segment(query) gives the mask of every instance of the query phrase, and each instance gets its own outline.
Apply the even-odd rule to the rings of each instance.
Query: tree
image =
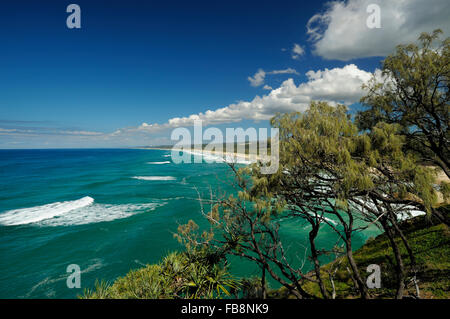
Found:
[[[361,130],[370,130],[379,122],[399,124],[402,128],[401,132],[406,138],[404,146],[406,150],[419,154],[423,161],[439,166],[449,178],[450,176],[449,115],[450,38],[439,41],[440,30],[436,30],[431,34],[423,33],[419,38],[419,44],[399,45],[394,54],[390,55],[383,61],[382,76],[375,76],[365,87],[370,92],[360,101],[368,108],[358,113],[356,121]]]
[[[200,233],[196,224],[192,221],[179,227],[178,237],[189,250],[195,247],[207,247],[213,251],[219,256],[234,255],[251,261],[257,264],[261,270],[261,280],[262,296],[265,295],[265,280],[266,272],[298,298],[310,298],[314,297],[302,288],[302,281],[313,279],[291,264],[279,235],[279,224],[277,220],[282,217],[281,212],[284,204],[280,201],[276,202],[262,198],[252,197],[250,193],[251,187],[251,169],[247,167],[237,170],[234,164],[229,164],[236,177],[235,184],[237,196],[232,194],[223,198],[210,198],[211,208],[206,214],[201,203],[201,211],[210,224],[210,229]]]
[[[210,234],[219,234],[211,243],[224,254],[231,254],[243,257],[255,262],[276,280],[299,298],[315,297],[303,288],[305,282],[316,282],[323,298],[330,298],[334,293],[327,290],[321,269],[320,257],[327,250],[316,245],[317,234],[325,227],[330,227],[344,246],[346,257],[358,290],[363,298],[370,297],[353,255],[352,241],[355,233],[364,230],[368,224],[376,224],[392,237],[401,232],[397,226],[399,216],[413,210],[430,211],[436,199],[436,194],[432,186],[433,176],[431,170],[418,165],[414,156],[403,152],[404,137],[398,134],[399,125],[379,123],[369,132],[360,133],[348,114],[344,105],[334,107],[322,102],[313,102],[305,113],[281,114],[272,119],[272,125],[280,129],[280,169],[273,175],[262,174],[258,164],[245,169],[235,170],[238,195],[218,200],[212,210],[206,215],[211,224]],[[312,261],[313,273],[303,273],[301,267],[290,262],[279,235],[280,217],[299,218],[307,222],[310,227],[305,240],[309,248],[309,255]],[[391,244],[395,255],[398,284],[397,298],[402,298],[406,277],[405,265],[396,241],[392,239]]]
[[[352,253],[352,236],[365,228],[358,220],[372,224],[377,222],[381,228],[393,236],[400,231],[397,226],[399,214],[407,214],[412,210],[431,211],[437,197],[432,185],[433,177],[431,170],[420,166],[412,154],[405,154],[402,150],[405,138],[398,134],[399,125],[379,123],[369,132],[359,133],[357,127],[350,119],[345,106],[332,107],[326,103],[313,103],[305,114],[295,113],[279,115],[272,120],[272,124],[280,128],[280,166],[282,171],[270,176],[262,189],[256,182],[253,192],[263,196],[274,196],[285,201],[292,214],[308,220],[312,226],[312,232],[319,231],[321,224],[326,224],[334,230],[345,244],[347,259],[362,297],[369,298],[365,283],[362,279]],[[405,279],[403,261],[394,241],[392,245],[396,256],[399,290],[397,297],[401,298]],[[315,264],[316,278],[322,283],[314,242],[310,239],[311,255]],[[260,174],[256,179],[265,178]],[[270,194],[264,190],[270,188]],[[325,290],[322,296],[327,297]]]

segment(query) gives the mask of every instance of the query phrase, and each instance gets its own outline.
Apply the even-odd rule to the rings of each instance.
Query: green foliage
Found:
[[[94,290],[87,289],[81,298],[98,299],[108,299],[112,298],[117,299],[159,299],[188,298],[220,298],[226,296],[230,296],[239,286],[239,282],[230,274],[225,266],[219,262],[212,263],[207,253],[203,252],[195,252],[191,251],[191,254],[174,252],[168,255],[158,264],[150,265],[140,269],[130,271],[126,276],[119,278],[111,286],[104,282],[96,282]]]
[[[424,162],[434,162],[449,176],[449,112],[448,79],[450,72],[450,39],[442,40],[436,48],[440,30],[430,34],[422,34],[419,40],[420,44],[399,45],[396,52],[385,59],[382,71],[366,87],[370,93],[361,100],[369,109],[358,114],[354,123],[344,105],[333,106],[325,102],[313,102],[305,113],[278,114],[271,121],[272,126],[279,128],[279,171],[270,175],[261,174],[260,162],[238,170],[232,165],[236,178],[236,193],[216,200],[209,213],[202,212],[210,224],[209,229],[202,232],[193,221],[179,227],[175,238],[186,247],[186,252],[170,254],[158,264],[132,271],[111,286],[97,281],[95,291],[86,290],[85,298],[208,298],[229,296],[239,284],[228,272],[224,262],[227,255],[240,256],[254,262],[267,273],[284,286],[276,295],[309,298],[315,296],[329,298],[333,281],[338,297],[356,296],[369,297],[359,267],[364,268],[368,262],[383,264],[386,269],[384,296],[393,296],[397,286],[397,297],[401,298],[404,280],[409,271],[434,270],[439,277],[448,274],[448,230],[442,225],[427,229],[408,229],[406,239],[398,226],[398,216],[411,208],[435,213],[438,202],[438,189],[445,201],[450,195],[450,185],[444,181],[435,186],[436,170],[423,166]],[[314,263],[314,274],[305,274],[290,263],[280,238],[278,218],[285,216],[301,218],[309,223],[310,229],[308,236],[310,257]],[[363,230],[369,224],[375,224],[387,233],[370,242],[353,256],[351,241],[355,232]],[[337,235],[339,248],[328,252],[316,246],[315,239],[323,228],[322,223],[328,225]],[[244,281],[244,296],[253,297],[262,289],[260,279]],[[346,258],[338,258],[330,265],[320,268],[319,256],[332,253],[337,256],[346,253]],[[431,279],[428,288],[438,290],[448,286],[448,279],[431,284]],[[411,264],[406,267],[400,266],[408,258]],[[415,252],[410,252],[408,241],[412,243]],[[433,250],[433,244],[439,244],[439,250]]]
[[[176,236],[186,247],[188,252],[192,249],[210,249],[220,256],[230,254],[246,258],[256,263],[290,291],[301,291],[300,281],[306,277],[299,269],[294,269],[286,257],[278,232],[280,225],[277,220],[282,216],[290,216],[304,219],[312,226],[308,239],[316,270],[320,262],[318,256],[329,253],[315,246],[315,240],[324,223],[331,227],[345,244],[347,256],[351,258],[351,239],[353,233],[362,230],[354,227],[354,220],[359,219],[367,223],[380,223],[385,228],[396,223],[397,215],[407,205],[416,209],[431,210],[436,201],[436,192],[432,185],[435,177],[434,170],[420,166],[415,155],[403,153],[405,138],[399,134],[401,125],[380,122],[367,132],[360,132],[349,116],[345,105],[332,106],[324,102],[312,102],[308,111],[301,113],[279,114],[270,123],[280,129],[280,169],[273,175],[262,174],[258,164],[235,171],[237,196],[231,195],[224,199],[218,199],[209,213],[205,214],[211,226],[210,230],[200,233],[197,225],[193,222],[180,226]],[[300,292],[304,297],[308,297],[308,292]],[[353,273],[359,271],[352,266]],[[323,297],[327,292],[322,288]]]
[[[241,284],[241,288],[240,292],[242,296],[242,298],[247,299],[258,299],[262,298],[262,287],[261,278],[255,277],[249,277],[251,278],[246,278],[242,279]],[[268,286],[266,283],[265,287],[266,291],[270,288]]]
[[[450,134],[448,130],[450,105],[449,104],[450,46],[450,38],[440,41],[439,36],[442,32],[436,29],[432,34],[423,33],[419,39],[419,44],[399,45],[395,53],[387,57],[383,62],[382,75],[376,74],[369,84],[365,86],[369,93],[361,101],[368,109],[357,114],[356,122],[361,130],[370,130],[380,122],[400,124],[402,134],[406,137],[404,149],[420,155],[422,160],[434,163],[440,167],[449,175],[450,145],[449,147]]]
[[[442,181],[439,186],[440,192],[442,193],[443,199],[444,201],[448,203],[450,199],[450,183],[448,182]]]
[[[417,278],[421,293],[421,298],[450,298],[450,233],[448,227],[443,224],[430,223],[430,220],[424,217],[419,217],[404,222],[400,225],[408,239],[415,254],[417,273]],[[393,263],[394,258],[391,246],[386,235],[382,234],[376,238],[369,241],[354,253],[355,259],[361,271],[361,275],[366,276],[365,269],[369,264],[378,264],[381,268],[381,289],[372,289],[371,294],[377,298],[395,298],[396,284],[396,275]],[[348,264],[343,258],[336,274],[335,279],[337,298],[357,298],[351,278],[347,270]],[[314,295],[320,296],[319,287],[314,283],[308,283],[305,288]],[[287,293],[284,289],[270,292],[272,296],[287,297]],[[407,267],[411,266],[406,250],[401,246],[401,254],[407,262]],[[415,295],[415,289],[411,282],[407,284],[407,294]],[[325,276],[333,264],[323,265],[321,271]],[[331,283],[326,281],[327,288],[331,290]],[[397,236],[396,241],[400,244],[401,240]],[[443,206],[440,210],[446,210]]]
[[[433,170],[420,166],[415,155],[403,153],[405,137],[400,134],[401,126],[397,124],[378,123],[368,132],[359,133],[356,126],[349,117],[345,106],[333,107],[323,102],[313,102],[309,110],[302,114],[296,113],[278,115],[272,120],[272,124],[280,129],[280,171],[270,176],[259,174],[257,168],[253,170],[253,199],[261,196],[270,197],[276,193],[285,197],[295,193],[296,206],[302,197],[310,203],[309,210],[313,206],[322,205],[325,198],[333,198],[340,208],[345,208],[348,200],[357,195],[375,193],[390,196],[394,199],[415,199],[428,210],[436,203],[437,195],[431,184],[435,178]],[[323,189],[325,194],[320,194],[319,189]]]
[[[88,288],[86,289],[85,290],[83,294],[80,298],[85,299],[106,299],[108,298],[110,294],[109,290],[110,286],[108,282],[104,281],[99,282],[97,279],[95,282],[95,287],[93,290]]]

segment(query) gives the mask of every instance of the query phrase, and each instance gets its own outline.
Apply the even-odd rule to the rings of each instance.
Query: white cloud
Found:
[[[295,69],[289,68],[281,70],[276,70],[268,72],[267,74],[298,74],[298,73]]]
[[[298,44],[294,43],[294,46],[292,50],[292,58],[295,59],[299,59],[299,57],[303,55],[305,52],[303,48],[303,47]]]
[[[264,85],[263,89],[268,90],[273,90],[273,88],[272,87],[268,85]]]
[[[265,79],[266,73],[264,70],[260,69],[253,75],[255,76],[251,77],[249,75],[248,79],[250,83],[250,85],[255,87],[259,86],[263,84]]]
[[[10,129],[0,128],[0,134],[3,133],[8,133],[15,132],[18,130],[16,129]]]
[[[59,135],[82,136],[98,136],[105,134],[101,132],[89,131],[79,131],[65,130],[61,130],[50,128],[38,128],[40,129],[32,128],[28,128],[10,129],[0,128],[0,135],[16,135],[20,136],[21,135]]]
[[[253,77],[248,77],[251,86],[256,87],[263,85],[265,80],[266,75],[288,74],[298,74],[297,70],[290,68],[286,68],[288,69],[277,70],[269,71],[271,72],[266,72],[262,69],[260,69],[255,73]]]
[[[359,101],[364,93],[361,86],[371,78],[372,73],[359,69],[355,64],[350,64],[342,68],[327,69],[315,71],[311,70],[306,73],[307,81],[296,85],[292,78],[287,79],[277,88],[273,89],[267,85],[263,88],[270,90],[264,95],[255,97],[248,101],[239,101],[224,107],[182,117],[174,117],[163,123],[143,123],[138,126],[119,129],[112,133],[106,133],[91,131],[55,129],[50,128],[41,130],[10,128],[0,127],[0,145],[5,145],[12,142],[33,141],[40,145],[43,135],[49,141],[51,146],[76,147],[80,146],[84,147],[100,145],[113,147],[127,145],[152,145],[170,144],[167,131],[177,127],[185,127],[192,126],[195,120],[202,120],[205,126],[239,122],[243,120],[268,120],[277,112],[305,111],[312,100],[328,101],[332,104],[341,103],[349,105]],[[292,69],[270,71],[278,74],[297,73]],[[381,72],[377,70],[377,76]]]
[[[105,133],[90,131],[60,131],[57,133],[65,135],[70,135],[87,136],[97,136],[102,135]]]
[[[385,56],[391,53],[399,43],[409,43],[415,41],[422,32],[430,32],[438,28],[444,30],[444,36],[448,36],[450,29],[450,4],[448,0],[400,0],[395,1],[389,0],[349,0],[347,1],[335,1],[328,3],[325,12],[312,16],[307,25],[307,32],[313,42],[314,53],[324,58],[341,60],[345,61],[356,58],[379,56]],[[373,3],[380,6],[381,28],[369,28],[366,23],[367,19],[372,13],[367,11],[368,5]]]
[[[132,133],[153,133],[172,128],[193,125],[194,120],[202,120],[204,126],[238,122],[245,119],[250,120],[268,120],[277,112],[305,111],[312,100],[328,101],[332,104],[342,103],[348,105],[358,102],[364,94],[361,86],[372,77],[372,73],[359,69],[354,63],[341,68],[326,69],[315,71],[311,70],[306,73],[308,80],[297,86],[292,78],[283,82],[279,88],[271,90],[267,95],[257,96],[252,101],[240,101],[221,108],[187,116],[171,118],[165,124],[153,124],[143,123],[138,127],[118,130],[112,135],[118,135]],[[375,74],[381,75],[378,69]]]

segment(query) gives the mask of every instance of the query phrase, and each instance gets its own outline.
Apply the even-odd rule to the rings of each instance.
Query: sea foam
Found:
[[[160,162],[147,162],[147,164],[160,165],[164,164],[168,164],[172,162],[169,161],[164,161]]]
[[[135,176],[131,178],[140,180],[153,181],[167,181],[176,180],[176,178],[171,176]]]
[[[20,225],[33,223],[63,215],[71,211],[85,207],[93,204],[94,200],[92,197],[87,196],[80,199],[71,201],[57,202],[45,205],[28,208],[17,209],[8,211],[0,215],[0,224],[9,226],[16,225]]]
[[[31,224],[35,224],[41,226],[67,226],[88,224],[92,223],[105,222],[129,217],[136,214],[155,210],[157,207],[167,204],[164,203],[122,204],[104,204],[94,203],[94,199],[87,196],[78,200],[52,203],[45,205],[8,211],[0,215],[0,224],[7,226]]]
[[[60,217],[44,220],[38,224],[42,226],[65,226],[80,225],[103,222],[107,222],[119,219],[127,218],[137,214],[145,213],[150,211],[154,211],[157,207],[165,205],[165,203],[155,203],[133,204],[101,204],[95,203],[93,205],[72,211]]]
[[[220,163],[225,163],[244,164],[248,165],[254,162],[255,161],[247,160],[244,155],[240,154],[229,153],[223,152],[225,153],[211,153],[207,151],[203,151],[197,150],[194,151],[190,150],[183,150],[183,152],[188,153],[194,156],[198,156],[202,157],[205,161]]]

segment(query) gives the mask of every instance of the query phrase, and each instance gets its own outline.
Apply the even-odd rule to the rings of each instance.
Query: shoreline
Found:
[[[135,149],[152,150],[160,150],[173,151],[186,152],[194,155],[205,156],[215,156],[222,159],[223,161],[227,162],[235,160],[248,162],[248,164],[257,162],[258,161],[262,161],[265,159],[270,159],[270,156],[267,155],[263,157],[263,156],[255,154],[247,154],[235,152],[225,152],[227,151],[222,152],[214,150],[212,151],[196,148],[185,149],[181,148],[175,148],[153,147],[141,147]]]

